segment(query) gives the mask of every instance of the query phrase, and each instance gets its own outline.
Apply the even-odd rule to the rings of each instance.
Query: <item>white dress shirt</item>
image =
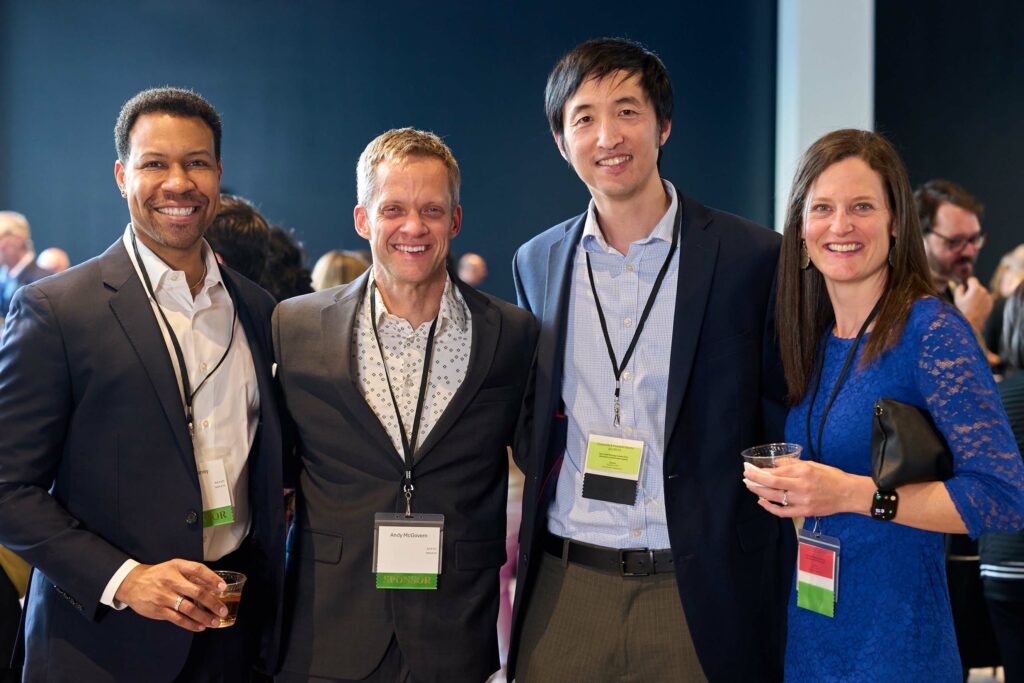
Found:
[[[370,291],[376,299],[377,326],[387,363],[387,368],[406,432],[410,439],[422,375],[428,335],[432,320],[425,322],[415,329],[405,320],[389,313],[377,289],[368,286],[353,326],[352,357],[357,386],[389,435],[399,457],[404,460],[401,436],[379,349],[373,333],[370,311]],[[433,352],[419,431],[414,449],[421,445],[464,380],[468,369],[472,337],[471,314],[461,294],[449,277],[446,282],[438,315]]]
[[[235,320],[233,341],[228,349],[233,313],[233,305],[212,250],[204,241],[203,252],[207,272],[200,293],[193,300],[184,272],[173,270],[139,239],[137,244],[157,299],[151,305],[178,380],[179,393],[182,387],[177,360],[169,333],[157,309],[159,303],[180,345],[193,393],[211,372],[213,373],[193,399],[194,428],[193,447],[198,472],[209,461],[222,460],[230,489],[234,523],[202,529],[204,560],[214,561],[238,549],[248,532],[250,521],[248,490],[247,458],[254,442],[259,419],[259,395],[251,351],[240,320]],[[129,559],[113,576],[101,597],[101,603],[114,606],[113,597],[124,578],[139,562]],[[129,224],[122,239],[141,280],[142,275],[135,257]],[[203,510],[211,508],[211,496],[203,489]],[[181,420],[185,421],[185,400],[183,392]],[[227,354],[219,368],[213,371],[227,348]]]

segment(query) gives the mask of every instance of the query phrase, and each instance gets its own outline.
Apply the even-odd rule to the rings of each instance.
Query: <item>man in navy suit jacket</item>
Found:
[[[284,548],[280,427],[273,390],[270,320],[274,302],[264,290],[227,268],[220,267],[202,236],[217,212],[220,172],[220,119],[209,103],[190,91],[162,88],[142,92],[124,104],[115,134],[119,149],[114,174],[132,221],[105,253],[54,277],[21,288],[14,298],[0,357],[0,542],[34,566],[22,623],[26,681],[247,681],[261,653],[265,669],[274,669],[274,645],[283,584]],[[227,608],[212,592],[224,587],[214,568],[243,571],[248,577],[235,626],[216,629]]]
[[[588,211],[542,233],[518,249],[513,265],[519,303],[541,319],[536,378],[520,437],[526,479],[510,675],[525,683],[554,680],[781,680],[786,607],[795,551],[794,529],[760,510],[743,487],[741,449],[782,437],[784,386],[773,333],[773,293],[779,237],[770,230],[696,203],[660,177],[657,163],[672,126],[672,86],[661,60],[641,46],[625,40],[602,39],[578,45],[557,64],[546,85],[547,114],[558,149],[592,193]]]

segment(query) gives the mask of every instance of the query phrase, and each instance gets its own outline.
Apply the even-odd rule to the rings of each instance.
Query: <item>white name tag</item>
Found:
[[[401,513],[377,513],[375,517],[373,570],[376,575],[376,587],[383,589],[436,589],[438,576],[441,572],[443,529],[444,520],[443,515],[429,514],[418,514],[408,517]]]
[[[214,459],[201,464],[198,472],[203,502],[203,527],[208,528],[233,523],[234,519],[230,488],[227,477],[223,459]]]

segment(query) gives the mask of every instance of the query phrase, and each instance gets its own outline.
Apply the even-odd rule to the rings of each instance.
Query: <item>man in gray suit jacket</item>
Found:
[[[460,232],[459,169],[448,147],[433,134],[406,128],[389,131],[371,142],[359,159],[356,231],[371,244],[374,267],[352,283],[281,303],[275,311],[273,325],[278,374],[297,433],[301,468],[296,519],[290,538],[288,635],[280,680],[481,682],[498,668],[496,633],[499,587],[498,572],[505,559],[506,450],[512,439],[538,333],[533,316],[450,278],[445,266],[450,240]]]

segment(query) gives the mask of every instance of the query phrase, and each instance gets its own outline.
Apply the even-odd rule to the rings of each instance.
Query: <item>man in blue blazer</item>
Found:
[[[773,294],[779,239],[773,231],[696,203],[659,176],[658,159],[672,126],[672,86],[661,60],[641,46],[625,40],[603,39],[579,44],[556,65],[546,85],[547,115],[559,150],[590,190],[593,200],[585,213],[549,229],[519,248],[513,264],[519,302],[541,320],[535,383],[520,438],[526,479],[510,674],[523,683],[558,680],[781,680],[787,601],[795,552],[794,529],[760,510],[743,487],[741,449],[782,437],[784,388],[773,332]]]
[[[14,294],[18,288],[51,274],[51,272],[37,265],[29,224],[24,215],[13,211],[0,211],[0,321],[7,313]]]
[[[202,236],[217,212],[220,172],[220,118],[206,101],[189,91],[165,88],[141,92],[124,105],[115,132],[118,154],[114,175],[132,218],[122,235],[101,255],[56,276],[24,287],[15,295],[0,356],[0,542],[34,566],[22,627],[25,681],[248,681],[259,655],[271,670],[283,581],[283,525],[281,435],[273,388],[270,319],[274,302],[266,292],[218,262]],[[213,593],[224,585],[213,569],[240,570],[248,577],[235,626],[216,629],[227,609]]]

